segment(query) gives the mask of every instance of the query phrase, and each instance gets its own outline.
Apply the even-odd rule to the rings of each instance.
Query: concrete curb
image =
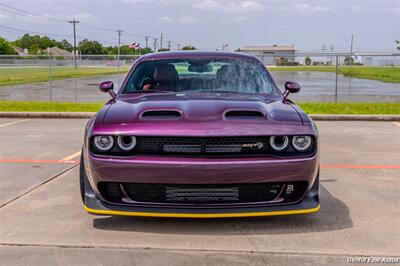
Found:
[[[0,118],[52,118],[73,119],[77,119],[90,118],[97,113],[93,112],[0,112]],[[400,121],[400,115],[354,115],[320,114],[312,114],[311,117],[316,121]]]
[[[79,119],[86,118],[90,118],[97,113],[93,112],[0,112],[0,118],[55,118],[72,119],[81,118]]]
[[[311,114],[312,119],[316,121],[400,121],[400,115],[348,115],[342,114],[344,115],[334,114]]]

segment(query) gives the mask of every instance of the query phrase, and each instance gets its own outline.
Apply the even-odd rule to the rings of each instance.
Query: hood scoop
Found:
[[[178,119],[182,117],[182,115],[180,112],[173,110],[149,110],[142,112],[142,113],[140,117],[143,119],[151,119],[164,120]]]
[[[225,118],[230,119],[261,119],[265,118],[265,116],[262,112],[258,111],[250,110],[233,110],[231,111],[227,111],[225,114]]]

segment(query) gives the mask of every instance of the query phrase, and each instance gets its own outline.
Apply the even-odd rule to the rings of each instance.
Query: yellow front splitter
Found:
[[[125,211],[103,210],[92,209],[84,205],[84,208],[88,213],[102,215],[109,215],[130,216],[153,217],[159,217],[182,218],[220,218],[243,217],[271,216],[284,215],[303,214],[316,212],[320,210],[320,205],[314,208],[307,209],[293,210],[274,211],[268,212],[257,212],[235,213],[208,213],[204,214],[186,213],[167,213],[145,212],[131,212]]]

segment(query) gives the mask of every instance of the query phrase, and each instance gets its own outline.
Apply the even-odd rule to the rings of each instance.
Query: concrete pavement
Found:
[[[209,220],[92,216],[83,211],[78,189],[78,168],[74,158],[69,158],[80,150],[85,120],[32,119],[12,124],[19,119],[0,119],[0,138],[5,140],[0,158],[0,176],[3,206],[0,210],[0,265],[65,265],[118,265],[122,264],[145,265],[222,265],[288,265],[292,264],[303,265],[312,264],[345,265],[349,256],[374,256],[399,257],[400,251],[400,211],[398,207],[400,202],[400,124],[389,122],[318,122],[321,140],[321,212],[308,215]],[[31,169],[42,169],[38,173]]]

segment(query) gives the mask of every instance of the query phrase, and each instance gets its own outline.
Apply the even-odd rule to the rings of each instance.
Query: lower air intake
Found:
[[[106,184],[118,184],[114,183],[103,182],[99,183],[99,189],[103,197],[111,202],[119,203],[132,201],[140,203],[163,203],[186,204],[210,204],[233,203],[240,203],[267,202],[279,199],[279,202],[294,202],[300,199],[304,194],[307,187],[307,182],[296,181],[288,183],[262,183],[240,184],[206,184],[202,185],[182,184],[157,184],[135,183],[119,183],[123,188],[124,192],[128,198],[123,200],[122,196],[116,186]]]

